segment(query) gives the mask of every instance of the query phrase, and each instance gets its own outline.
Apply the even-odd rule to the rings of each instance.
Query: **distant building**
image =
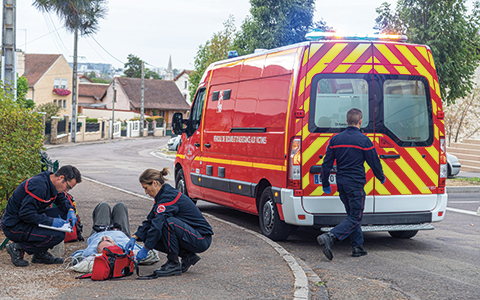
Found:
[[[111,64],[101,63],[77,63],[77,73],[80,74],[88,74],[92,72],[94,72],[97,76],[98,77],[111,78],[115,75],[116,71],[116,70]],[[73,68],[73,63],[69,63],[72,68]]]
[[[109,86],[109,84],[90,83],[92,82],[86,83],[80,82],[78,90],[78,114],[83,113],[83,108],[102,108],[106,107],[106,103],[103,102],[102,99],[104,97]]]
[[[190,88],[189,76],[192,71],[190,70],[184,70],[173,79],[179,90],[189,105],[193,104],[192,103],[192,99],[191,101],[190,96],[189,86]]]
[[[170,81],[174,79],[174,76],[172,66],[172,60],[170,55],[168,65],[166,72],[166,73],[163,79],[166,80]]]
[[[191,107],[185,100],[173,81],[149,79],[145,79],[144,100],[144,113],[154,116],[163,116],[168,127],[170,127],[173,113],[178,112],[185,114]],[[141,79],[137,78],[115,77],[115,82],[116,96],[115,109],[134,111],[140,113],[141,103]],[[105,95],[101,101],[106,104],[105,108],[112,109],[113,91],[113,82],[109,86]]]

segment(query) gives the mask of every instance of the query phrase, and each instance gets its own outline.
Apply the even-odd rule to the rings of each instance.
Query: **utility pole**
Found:
[[[141,121],[141,127],[140,136],[142,136],[143,138],[144,132],[144,63],[142,60],[141,71],[141,118],[140,123]]]
[[[77,120],[77,61],[78,31],[78,27],[76,27],[74,33],[74,60],[73,64],[72,93],[72,107],[71,130],[71,140],[74,144],[76,142]]]
[[[111,133],[111,139],[114,139],[114,112],[116,97],[115,80],[116,80],[114,76],[113,81],[113,91],[112,108],[112,116]]]
[[[16,87],[17,83],[16,68],[16,0],[3,0],[3,16],[2,39],[2,53],[1,62],[2,66],[1,73],[1,79],[7,92],[11,93],[16,101]]]

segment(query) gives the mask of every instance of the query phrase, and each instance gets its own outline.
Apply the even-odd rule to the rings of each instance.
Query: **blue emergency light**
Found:
[[[305,35],[307,40],[315,41],[320,40],[364,40],[375,41],[384,40],[405,42],[408,39],[406,35],[396,35],[382,34],[376,33],[372,35],[368,35],[350,34],[346,35],[335,32],[326,32],[319,30],[314,30],[310,32]]]

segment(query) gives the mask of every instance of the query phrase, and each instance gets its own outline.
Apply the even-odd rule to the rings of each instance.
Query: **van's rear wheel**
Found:
[[[408,239],[414,237],[418,232],[418,230],[415,230],[411,231],[388,231],[388,232],[393,238]]]
[[[188,192],[187,190],[185,178],[184,174],[183,169],[180,169],[177,173],[175,183],[176,183],[175,186],[178,191],[187,196],[188,196]],[[196,205],[196,201],[192,199],[192,200]]]
[[[259,215],[259,221],[262,233],[270,239],[278,241],[282,240],[286,240],[290,233],[291,229],[291,225],[287,224],[280,219],[277,208],[272,192],[271,187],[267,187],[262,193],[260,200]]]

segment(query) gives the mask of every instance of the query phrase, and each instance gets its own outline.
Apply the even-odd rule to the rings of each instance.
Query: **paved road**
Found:
[[[312,229],[299,229],[285,242],[279,243],[286,249],[303,260],[325,281],[330,299],[480,299],[480,217],[475,215],[448,211],[443,222],[436,224],[436,230],[419,232],[416,237],[408,240],[393,239],[386,233],[365,233],[365,244],[370,255],[360,258],[352,258],[350,254],[351,249],[346,241],[334,246],[334,261],[326,260],[315,241],[318,232]],[[79,165],[84,176],[138,193],[144,193],[138,182],[138,176],[147,167],[160,168],[173,165],[171,160],[153,157],[150,153],[164,145],[168,138],[155,139],[128,140],[98,145],[79,145],[74,147],[49,149],[48,153],[52,159],[59,159],[61,164]],[[205,202],[199,201],[199,205],[203,211],[258,232],[258,218],[253,216]],[[449,207],[476,212],[479,205],[480,193],[471,194],[451,194]],[[312,298],[321,297],[313,293]]]

